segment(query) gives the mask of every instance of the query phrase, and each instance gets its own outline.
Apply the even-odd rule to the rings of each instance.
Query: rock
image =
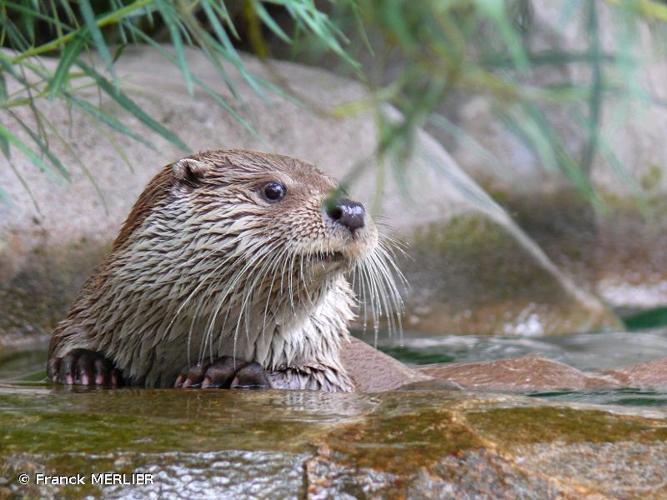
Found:
[[[581,371],[565,364],[533,354],[515,358],[481,362],[437,364],[418,367],[417,370],[433,379],[446,382],[460,388],[497,391],[533,392],[565,389],[570,390],[636,388],[659,390],[667,388],[667,358],[637,364],[610,370],[605,370],[599,373]]]
[[[354,382],[356,390],[363,392],[378,392],[392,390],[409,384],[429,381],[432,377],[410,368],[393,358],[373,348],[359,339],[351,338],[351,344],[345,347],[342,352],[342,362]]]
[[[475,389],[501,391],[540,391],[566,389],[590,389],[623,387],[620,383],[610,377],[586,373],[559,362],[547,359],[538,355],[528,355],[517,358],[475,363],[455,363],[423,367],[419,371],[436,379],[440,379],[468,389]]]
[[[40,497],[103,496],[107,497],[184,496],[313,498],[370,497],[519,497],[646,496],[658,498],[666,493],[667,422],[663,410],[624,415],[578,405],[547,404],[538,399],[430,389],[386,392],[379,394],[327,394],[305,391],[72,390],[3,382],[0,388],[0,428],[4,429],[0,454],[0,495]],[[151,474],[152,484],[93,483],[92,475],[107,471],[120,474]],[[86,483],[71,486],[36,484],[36,474],[84,476]],[[27,486],[16,481],[20,472],[30,475]]]
[[[128,47],[116,67],[123,89],[156,119],[175,130],[193,150],[231,147],[269,150],[302,158],[341,178],[357,168],[365,168],[352,190],[372,206],[380,206],[393,234],[410,243],[407,260],[400,262],[414,287],[407,293],[408,313],[405,320],[408,330],[439,334],[446,331],[493,334],[547,334],[606,329],[618,326],[618,320],[595,296],[580,288],[560,272],[544,254],[456,164],[438,144],[425,133],[418,134],[414,155],[403,166],[406,178],[387,173],[384,184],[377,185],[375,166],[376,131],[373,116],[361,115],[346,119],[336,119],[308,111],[290,100],[272,95],[261,98],[243,84],[240,75],[229,74],[242,99],[233,106],[259,133],[253,135],[218,107],[210,96],[198,88],[193,99],[187,98],[179,71],[147,48]],[[12,163],[27,182],[40,209],[36,211],[29,195],[7,165],[0,170],[0,184],[9,195],[12,203],[0,206],[0,331],[49,330],[63,315],[68,304],[105,251],[143,186],[161,166],[185,154],[170,143],[154,138],[155,151],[91,123],[84,115],[69,112],[60,102],[40,101],[41,111],[72,143],[71,151],[54,138],[51,143],[73,175],[69,183],[41,173],[15,150]],[[287,63],[272,62],[270,69],[247,57],[248,68],[261,75],[280,73],[293,91],[325,109],[364,97],[363,86],[320,70]],[[233,103],[228,89],[200,52],[188,51],[188,62],[193,72]],[[124,120],[147,137],[146,128],[132,118]],[[86,166],[98,185],[94,186],[83,173]],[[27,109],[18,109],[23,119],[32,121]],[[103,99],[104,109],[116,109],[113,103]],[[56,61],[46,59],[45,63],[53,67]],[[117,149],[122,147],[127,163]]]
[[[667,304],[667,253],[665,244],[666,224],[667,156],[662,132],[667,126],[667,110],[661,104],[667,96],[667,67],[659,39],[647,24],[639,21],[626,33],[622,6],[597,1],[602,52],[616,56],[634,58],[632,71],[620,70],[616,64],[607,62],[601,67],[608,86],[621,86],[615,93],[604,93],[600,114],[600,134],[589,174],[605,209],[596,208],[584,200],[551,164],[533,150],[496,115],[494,102],[483,96],[470,97],[460,93],[440,110],[466,134],[454,136],[433,128],[428,130],[446,144],[453,158],[500,202],[557,265],[575,279],[581,287],[597,292],[607,303],[620,308],[646,308]],[[589,51],[591,35],[586,19],[589,4],[558,1],[535,0],[532,5],[522,38],[531,53],[536,55],[571,51],[577,55]],[[562,145],[577,163],[581,161],[588,144],[587,117],[589,109],[585,98],[581,101],[540,102],[538,106],[550,128],[561,138]],[[577,85],[581,88],[591,88],[591,67],[585,62],[558,63],[554,60],[549,64],[535,64],[526,81],[541,86]],[[469,147],[471,139],[485,149]],[[572,18],[575,22],[564,22],[564,18]]]
[[[627,387],[632,387],[658,389],[662,389],[667,388],[667,357],[650,362],[641,363],[613,370],[606,371],[605,373],[615,378],[621,384]]]

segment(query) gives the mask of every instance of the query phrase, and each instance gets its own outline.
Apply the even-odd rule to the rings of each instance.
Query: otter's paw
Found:
[[[182,371],[177,378],[175,384],[176,388],[199,388],[264,389],[272,388],[267,373],[261,365],[255,362],[249,363],[241,361],[229,356],[225,356],[209,364],[198,364]]]
[[[52,382],[68,385],[101,386],[107,386],[116,387],[122,384],[121,374],[103,354],[85,349],[74,349],[61,358],[53,357],[49,359],[47,368],[48,376]]]

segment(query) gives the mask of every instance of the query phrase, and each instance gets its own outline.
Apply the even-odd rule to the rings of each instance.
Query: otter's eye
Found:
[[[281,183],[277,182],[270,182],[262,187],[262,193],[265,199],[270,202],[276,202],[282,200],[285,196],[287,192],[287,188]]]

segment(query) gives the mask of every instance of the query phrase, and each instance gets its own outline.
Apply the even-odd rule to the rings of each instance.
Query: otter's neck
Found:
[[[354,316],[352,312],[353,294],[347,281],[341,276],[334,280],[323,290],[319,299],[308,305],[300,304],[297,312],[287,306],[283,314],[275,318],[275,329],[266,350],[259,349],[260,343],[254,343],[258,346],[253,357],[269,369],[279,369],[286,367],[323,364],[327,366],[338,364],[338,353],[342,342],[348,339],[348,324]]]
[[[294,389],[312,389],[334,391],[351,391],[353,387],[341,362],[340,351],[349,341],[348,323],[353,319],[352,306],[355,298],[349,284],[343,276],[339,276],[329,284],[318,301],[308,308],[304,308],[300,316],[285,317],[285,321],[279,321],[270,340],[264,343],[260,338],[255,344],[256,349],[253,358],[272,372],[272,382],[275,388]]]

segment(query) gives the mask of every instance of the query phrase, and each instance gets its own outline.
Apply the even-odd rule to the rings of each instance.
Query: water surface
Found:
[[[538,354],[585,371],[596,371],[610,369],[667,357],[667,330],[597,333],[535,338],[448,335],[440,337],[416,337],[407,332],[402,338],[390,338],[385,335],[378,335],[377,348],[407,364],[415,366],[435,363],[476,362],[518,357],[529,354]],[[565,401],[601,405],[617,405],[633,407],[667,407],[667,392],[646,390],[628,387],[623,389],[569,391],[527,392],[523,395],[558,401]],[[0,391],[7,393],[22,387],[46,387],[44,369],[46,357],[46,348],[42,343],[29,348],[4,353],[0,358]],[[369,343],[374,344],[372,336],[357,334]]]
[[[667,329],[647,331],[591,333],[535,338],[446,335],[439,337],[419,337],[406,332],[402,338],[378,337],[377,348],[409,365],[422,365],[440,363],[488,361],[537,354],[566,364],[584,371],[599,371],[617,368],[667,357]],[[524,394],[533,397],[600,405],[618,405],[636,407],[667,407],[667,393],[633,388],[610,390],[596,390],[533,392]],[[372,345],[373,336],[359,335]]]

